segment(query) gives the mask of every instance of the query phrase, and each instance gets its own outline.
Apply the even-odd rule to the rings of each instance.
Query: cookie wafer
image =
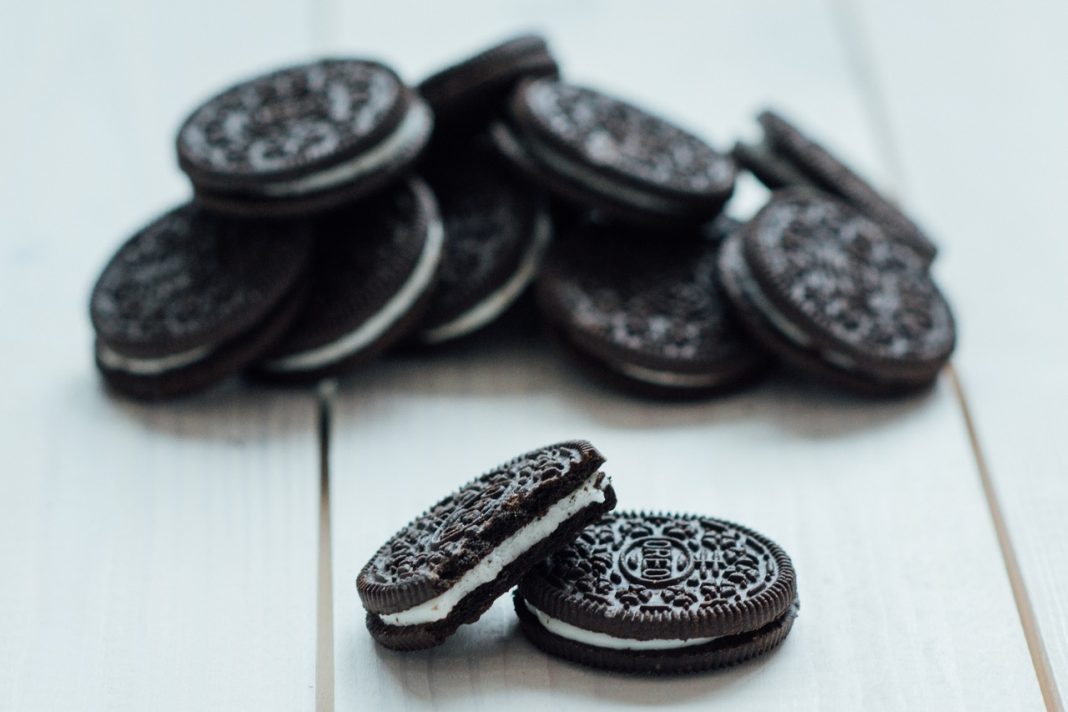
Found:
[[[720,256],[720,272],[725,291],[735,306],[738,319],[755,337],[787,363],[832,383],[864,393],[892,395],[930,386],[951,355],[956,341],[955,321],[948,305],[929,272],[927,258],[848,205],[812,189],[794,188],[775,192],[767,205],[743,229],[726,241]]]
[[[559,68],[543,38],[533,34],[523,34],[509,39],[429,76],[418,85],[418,90],[434,111],[437,126],[444,131],[452,132],[465,129],[474,131],[482,128],[486,120],[503,110],[510,91],[523,77],[558,76]]]
[[[737,223],[722,216],[703,233],[697,231],[668,240],[653,240],[647,232],[610,225],[586,225],[561,237],[552,249],[539,279],[537,293],[543,313],[567,348],[594,371],[627,388],[656,396],[691,396],[725,391],[750,381],[765,371],[771,360],[735,320],[718,280],[717,259],[720,242],[739,228]]]
[[[523,454],[460,488],[404,527],[379,549],[357,577],[357,589],[367,613],[366,624],[373,637],[387,647],[404,650],[432,647],[443,642],[462,624],[474,622],[491,606],[494,600],[509,590],[529,568],[572,540],[579,530],[615,506],[615,496],[606,475],[599,470],[604,458],[586,441],[570,441]]]
[[[459,148],[444,154],[437,154],[422,168],[438,199],[444,225],[445,241],[441,275],[419,328],[418,338],[425,343],[438,343],[466,336],[495,320],[517,300],[535,276],[552,236],[552,224],[545,196],[525,185],[500,166],[498,159],[474,142],[463,142]]]
[[[433,113],[416,93],[404,85],[393,70],[377,62],[354,59],[327,59],[275,71],[237,84],[204,102],[182,123],[176,142],[179,165],[192,181],[198,201],[221,213],[258,216],[286,216],[322,212],[380,190],[399,179],[418,157],[431,136]]]
[[[513,93],[508,122],[495,123],[490,133],[502,154],[526,176],[565,200],[601,211],[623,221],[652,225],[697,225],[716,215],[733,191],[735,171],[733,162],[692,134],[637,107],[594,90],[545,78],[523,82]]]
[[[799,609],[795,575],[791,560],[775,543],[750,529],[716,518],[691,515],[612,512],[585,528],[572,544],[557,551],[529,571],[516,590],[513,601],[524,633],[535,645],[549,653],[581,664],[624,672],[660,674],[687,673],[733,665],[765,653],[782,643],[791,629]]]
[[[443,238],[442,225],[434,196],[422,180],[411,179],[380,196],[318,219],[314,227],[316,241],[313,264],[308,277],[309,297],[289,332],[256,364],[256,375],[276,381],[305,381],[342,373],[370,359],[412,331],[426,308],[441,265]]]
[[[211,214],[190,203],[168,212],[138,232],[123,245],[105,267],[91,294],[90,314],[97,337],[95,351],[97,365],[107,382],[119,392],[143,399],[167,398],[198,391],[236,372],[271,348],[293,321],[303,296],[302,282],[310,251],[305,226],[292,223],[232,220]]]

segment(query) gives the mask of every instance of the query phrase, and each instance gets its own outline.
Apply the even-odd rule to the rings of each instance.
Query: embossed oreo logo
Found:
[[[620,557],[620,569],[627,578],[633,582],[648,587],[662,587],[674,584],[687,578],[694,569],[695,560],[680,541],[667,537],[649,536],[634,540],[626,547]]]

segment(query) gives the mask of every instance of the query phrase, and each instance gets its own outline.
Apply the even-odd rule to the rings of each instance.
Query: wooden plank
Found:
[[[653,405],[592,386],[536,336],[479,340],[433,356],[396,357],[344,383],[333,416],[334,603],[337,709],[401,706],[410,709],[580,709],[618,705],[735,709],[1037,709],[1042,707],[958,407],[945,382],[927,396],[891,403],[861,402],[779,378],[745,395],[703,404]],[[623,508],[697,510],[745,522],[775,538],[795,557],[803,610],[794,632],[778,654],[728,672],[672,680],[631,679],[583,670],[541,655],[518,635],[507,600],[437,650],[405,655],[381,649],[367,636],[354,586],[355,575],[377,546],[415,514],[470,477],[531,447],[571,437],[588,437],[606,454]],[[646,3],[597,3],[510,7],[471,2],[435,9],[402,2],[366,12],[335,4],[330,45],[394,58],[413,79],[493,36],[534,26],[548,31],[570,75],[638,98],[721,143],[748,127],[755,110],[772,100],[805,122],[823,127],[849,156],[878,177],[877,149],[828,7],[810,2],[689,5],[671,18]]]
[[[957,364],[993,484],[1026,587],[1024,617],[1031,603],[1041,639],[1035,661],[1047,681],[1049,699],[1054,700],[1053,677],[1063,694],[1068,687],[1068,523],[1061,508],[1068,499],[1068,452],[1063,435],[1068,413],[1068,383],[1062,375],[1068,357],[1068,340],[1064,332],[1063,264],[1068,263],[1068,248],[1058,216],[1068,182],[1068,95],[1063,91],[1068,54],[1063,38],[1068,29],[1068,5],[1040,1],[1018,4],[879,2],[859,3],[860,30],[869,38],[876,81],[882,89],[889,125],[899,150],[905,179],[903,195],[945,247],[939,267],[960,311],[961,345]]]
[[[0,440],[5,464],[0,486],[0,710],[310,710],[314,707],[316,517],[319,457],[314,393],[261,393],[235,388],[176,405],[135,406],[106,396],[94,372],[87,310],[88,290],[110,252],[139,224],[190,193],[173,159],[173,131],[194,101],[238,76],[304,53],[311,47],[306,11],[279,3],[257,5],[254,33],[242,9],[207,2],[166,5],[67,2],[61,7],[21,3],[4,13],[5,169],[0,174],[2,234],[0,245],[0,297],[5,305],[0,364],[6,374]]]

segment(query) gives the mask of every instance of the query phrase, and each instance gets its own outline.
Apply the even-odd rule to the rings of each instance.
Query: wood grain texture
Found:
[[[1068,685],[1068,522],[1062,509],[1068,500],[1068,455],[1063,438],[1068,414],[1068,382],[1063,375],[1068,345],[1063,326],[1067,296],[1063,274],[1068,248],[1060,218],[1068,177],[1068,97],[1064,90],[1068,53],[1068,5],[1053,2],[972,4],[961,2],[935,4],[864,1],[856,5],[873,54],[874,78],[881,87],[891,130],[900,149],[904,178],[903,195],[945,248],[939,268],[961,311],[961,345],[957,364],[975,421],[978,437],[1020,566],[1050,666],[1063,698]]]
[[[131,405],[107,396],[94,371],[87,308],[89,288],[110,252],[138,225],[189,193],[173,159],[173,131],[194,101],[241,75],[306,52],[309,44],[305,9],[286,10],[281,3],[260,4],[253,19],[236,4],[212,3],[20,3],[5,13],[3,32],[5,97],[0,250],[0,293],[4,314],[0,364],[7,375],[0,405],[0,449],[4,454],[0,500],[0,710],[312,710],[314,706],[315,577],[318,453],[314,394],[276,394],[230,389],[179,404],[152,407]]]
[[[779,378],[745,395],[703,404],[649,404],[592,385],[538,338],[520,332],[475,340],[429,357],[395,357],[343,382],[333,417],[334,602],[337,710],[366,708],[445,709],[652,707],[743,709],[1040,709],[1042,705],[957,404],[944,382],[928,395],[890,404],[858,401]],[[776,655],[720,674],[668,680],[643,680],[591,672],[542,656],[519,636],[507,600],[437,650],[403,656],[375,646],[367,633],[354,587],[355,574],[378,546],[407,520],[464,481],[530,447],[573,437],[588,437],[606,454],[622,507],[698,511],[738,520],[773,537],[795,558],[803,607],[795,631]],[[638,3],[554,3],[514,6],[467,2],[438,10],[406,2],[376,9],[334,3],[328,46],[386,56],[413,80],[499,34],[534,27],[548,32],[569,76],[614,90],[679,120],[719,144],[748,129],[756,109],[773,102],[806,124],[818,126],[864,171],[882,180],[879,151],[828,8],[816,3],[674,4],[675,13]],[[760,194],[748,187],[740,212],[750,209]]]

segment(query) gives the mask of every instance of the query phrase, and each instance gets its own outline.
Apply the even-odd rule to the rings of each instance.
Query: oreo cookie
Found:
[[[611,513],[584,529],[575,541],[532,568],[520,582],[513,599],[524,635],[545,652],[582,664],[623,672],[663,674],[693,672],[734,665],[772,650],[787,638],[799,610],[795,573],[790,559],[776,544],[760,534],[726,521],[700,515]]]
[[[552,225],[545,197],[522,183],[500,166],[496,157],[473,142],[467,142],[445,155],[436,154],[433,161],[422,168],[438,199],[444,224],[445,242],[441,275],[419,329],[418,338],[425,343],[439,343],[465,336],[492,322],[515,302],[535,276],[552,235]]]
[[[527,77],[558,76],[559,68],[544,38],[533,34],[524,34],[509,39],[429,76],[418,85],[419,92],[432,108],[438,128],[449,132],[480,129],[489,118],[502,111],[511,91],[520,80]]]
[[[739,228],[737,222],[721,216],[706,231],[673,238],[668,246],[641,230],[616,226],[587,224],[563,236],[554,245],[538,280],[537,295],[543,314],[566,347],[584,364],[618,384],[651,396],[700,395],[723,391],[747,383],[765,371],[771,360],[736,321],[727,298],[722,292],[717,267],[720,242]]]
[[[820,144],[810,138],[780,114],[766,109],[757,119],[764,132],[763,142],[756,144],[737,143],[732,151],[733,157],[772,190],[795,186],[814,187],[845,201],[883,227],[888,233],[908,243],[930,262],[937,255],[937,248],[921,228],[907,215],[859,175]]]
[[[434,196],[423,181],[412,178],[384,194],[319,219],[315,225],[315,252],[309,280],[309,297],[292,328],[256,366],[257,375],[279,381],[306,381],[341,373],[367,361],[408,334],[417,323],[428,303],[442,260],[443,228]]]
[[[379,549],[357,577],[357,589],[367,613],[366,624],[373,637],[386,647],[403,650],[426,648],[440,644],[462,624],[474,622],[532,566],[571,541],[581,529],[615,506],[615,495],[606,475],[599,470],[604,458],[586,441],[570,441],[528,452],[466,484],[404,527]]]
[[[95,350],[96,362],[107,383],[121,393],[141,399],[159,399],[191,393],[207,387],[236,372],[271,348],[293,321],[303,298],[303,281],[310,251],[305,227],[292,223],[232,220],[212,214],[193,204],[184,205],[165,214],[132,236],[111,259],[95,284],[90,301],[90,316],[97,336]]]
[[[207,100],[184,121],[176,138],[179,164],[193,182],[197,200],[215,210],[238,215],[281,216],[319,212],[365,196],[392,183],[413,164],[430,138],[434,117],[425,102],[401,81],[393,70],[377,62],[352,59],[328,59],[286,68],[239,83]]]
[[[724,245],[720,257],[721,280],[739,318],[753,336],[778,355],[784,362],[834,384],[871,395],[893,395],[929,386],[952,354],[956,339],[955,322],[949,306],[929,272],[926,256],[847,204],[812,189],[794,188],[775,192],[767,205]]]
[[[593,90],[549,78],[523,82],[511,97],[509,122],[494,123],[491,133],[500,151],[525,175],[563,199],[601,211],[619,220],[652,225],[698,225],[716,215],[733,192],[735,169],[732,160],[714,150],[702,140],[664,120],[627,103]]]

